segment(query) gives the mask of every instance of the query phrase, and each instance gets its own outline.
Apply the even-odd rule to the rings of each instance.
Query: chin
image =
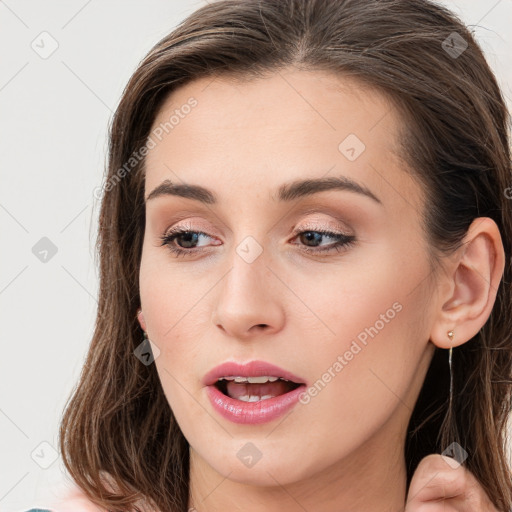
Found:
[[[200,457],[218,473],[229,480],[245,485],[267,487],[274,487],[279,484],[283,485],[292,483],[308,477],[314,470],[303,453],[296,454],[299,458],[289,456],[296,450],[287,450],[281,443],[281,449],[275,449],[275,443],[267,443],[266,448],[263,440],[260,444],[256,439],[253,444],[261,447],[260,451],[261,455],[259,459],[248,459],[244,462],[245,453],[250,453],[252,441],[243,442],[237,441],[232,449],[228,448],[216,453],[196,454]],[[234,453],[231,457],[226,457],[227,452]]]

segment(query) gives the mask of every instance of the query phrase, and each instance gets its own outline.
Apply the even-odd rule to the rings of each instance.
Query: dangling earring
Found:
[[[448,362],[449,366],[450,378],[450,397],[449,402],[451,407],[452,403],[453,393],[453,383],[452,362],[452,346],[450,346],[449,351]],[[451,342],[452,341],[453,341],[454,334],[454,330],[450,330],[447,334]]]

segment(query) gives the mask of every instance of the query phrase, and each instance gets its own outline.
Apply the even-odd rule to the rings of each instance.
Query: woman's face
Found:
[[[155,362],[165,395],[190,446],[193,465],[240,482],[261,485],[289,484],[325,470],[356,473],[382,461],[401,461],[405,430],[433,352],[428,342],[435,308],[426,242],[419,221],[424,196],[394,152],[401,122],[390,102],[376,92],[346,79],[327,74],[289,69],[245,84],[224,78],[198,80],[175,91],[160,109],[151,134],[154,145],[146,159],[145,198],[161,184],[199,186],[210,191],[197,198],[190,194],[155,193],[147,200],[145,234],[140,272],[141,305],[149,338],[161,351]],[[301,392],[267,398],[291,389],[281,380],[265,385],[224,381],[224,390],[236,398],[228,399],[215,385],[205,386],[204,377],[222,362],[246,363],[261,360],[292,373],[302,384]],[[178,235],[162,246],[162,237],[178,227],[193,233]],[[342,184],[332,188],[312,186],[320,179]],[[242,370],[219,370],[225,377],[245,376]],[[279,370],[263,369],[260,375],[279,377]],[[297,188],[293,183],[310,179]],[[178,257],[170,248],[183,250]]]

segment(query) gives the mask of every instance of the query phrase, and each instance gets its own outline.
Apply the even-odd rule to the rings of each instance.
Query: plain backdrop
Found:
[[[1,175],[0,204],[1,237],[0,302],[2,329],[0,368],[0,512],[15,512],[49,503],[67,482],[58,452],[58,427],[63,408],[78,377],[92,335],[96,311],[97,277],[94,255],[98,206],[92,191],[101,184],[107,144],[107,126],[125,85],[138,63],[150,48],[204,1],[51,0],[46,2],[8,0],[0,2],[0,39],[3,50],[0,68],[0,171]],[[510,106],[512,75],[512,0],[459,0],[443,2],[454,10],[473,30],[499,80]]]

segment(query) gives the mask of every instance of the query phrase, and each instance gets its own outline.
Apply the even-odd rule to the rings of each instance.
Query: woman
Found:
[[[506,107],[495,78],[471,34],[451,12],[426,0],[280,0],[223,0],[201,7],[151,50],[126,86],[111,127],[108,175],[103,187],[98,244],[101,274],[96,329],[78,386],[67,406],[61,426],[61,451],[71,476],[94,510],[228,511],[330,511],[511,510],[512,485],[505,444],[511,401],[512,333],[510,155]]]

